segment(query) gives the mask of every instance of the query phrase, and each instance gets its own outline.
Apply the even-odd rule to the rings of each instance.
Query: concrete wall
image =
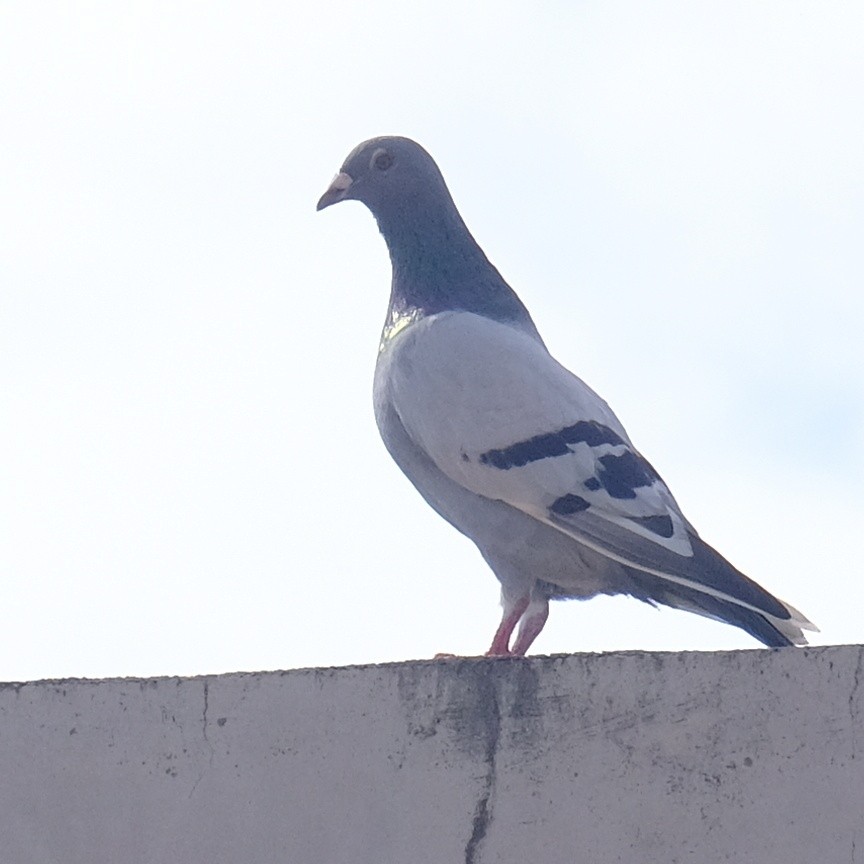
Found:
[[[862,646],[708,654],[607,654],[509,660],[463,660],[176,679],[35,682],[0,689],[0,863],[5,864],[276,864],[483,864],[736,862],[829,864],[864,861],[864,730],[862,726]]]

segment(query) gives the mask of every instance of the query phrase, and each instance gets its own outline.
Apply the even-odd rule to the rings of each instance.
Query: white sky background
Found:
[[[370,213],[354,202],[316,214],[315,203],[351,148],[374,134],[406,134],[434,155],[473,234],[531,310],[553,353],[606,397],[704,537],[765,587],[802,609],[822,630],[815,643],[864,642],[864,570],[858,550],[864,515],[864,110],[864,5],[859,3],[733,2],[437,3],[2,3],[0,20],[0,679],[214,672],[382,661],[485,651],[499,619],[497,583],[473,546],[431,511],[388,458],[373,423],[370,382],[389,289],[389,260]],[[635,649],[722,649],[758,645],[741,630],[618,598],[555,605],[534,653]]]

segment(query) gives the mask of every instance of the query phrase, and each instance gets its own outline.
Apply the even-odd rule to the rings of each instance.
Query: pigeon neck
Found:
[[[440,211],[435,214],[417,207],[418,216],[412,217],[404,211],[392,219],[379,216],[378,223],[389,250],[393,273],[388,319],[395,316],[416,318],[451,310],[460,310],[483,315],[500,321],[524,326],[536,333],[529,314],[519,299],[488,260],[453,207],[452,212]]]

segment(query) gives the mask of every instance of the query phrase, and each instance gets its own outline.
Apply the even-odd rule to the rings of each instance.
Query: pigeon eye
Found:
[[[373,156],[372,163],[377,170],[384,171],[388,170],[393,165],[393,157],[385,150],[378,150]]]

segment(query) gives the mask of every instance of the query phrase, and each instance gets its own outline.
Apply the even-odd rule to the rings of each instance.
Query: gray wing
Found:
[[[798,628],[810,622],[739,572],[697,537],[660,476],[632,445],[619,421],[601,398],[556,361],[531,334],[475,314],[447,312],[419,321],[398,335],[389,347],[386,373],[394,409],[411,438],[450,479],[480,496],[503,501],[613,560],[668,582],[747,608]]]

